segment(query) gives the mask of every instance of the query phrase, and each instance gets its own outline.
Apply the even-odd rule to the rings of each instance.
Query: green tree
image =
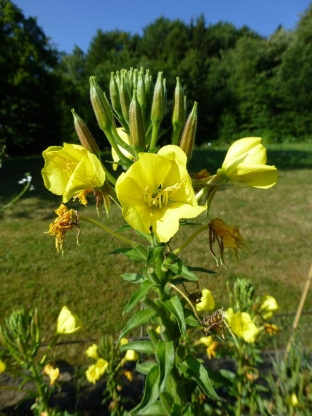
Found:
[[[21,152],[34,153],[42,150],[51,143],[55,143],[59,134],[61,112],[57,105],[57,97],[55,93],[58,89],[59,79],[52,70],[58,66],[58,52],[50,46],[48,38],[38,26],[35,18],[25,18],[21,10],[16,7],[10,0],[0,0],[0,70],[1,74],[0,85],[0,143],[7,143],[9,154]]]

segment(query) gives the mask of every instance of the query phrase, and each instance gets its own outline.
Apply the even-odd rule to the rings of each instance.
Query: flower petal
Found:
[[[258,164],[248,165],[250,164],[241,163],[237,168],[236,173],[231,175],[230,180],[234,185],[241,187],[254,187],[266,189],[272,187],[277,182],[278,176],[278,172],[275,166],[271,166]]]

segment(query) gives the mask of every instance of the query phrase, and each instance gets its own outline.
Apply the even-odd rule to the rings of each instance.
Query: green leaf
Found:
[[[153,242],[153,238],[151,234],[147,234],[141,231],[137,230],[134,231],[140,236],[144,238],[149,241],[150,244],[154,243]]]
[[[156,364],[154,367],[152,367],[146,378],[144,392],[143,397],[141,401],[138,406],[137,406],[132,410],[131,415],[139,415],[141,414],[140,410],[142,409],[147,410],[147,408],[157,400],[159,396],[159,390],[158,386],[159,382],[159,368]]]
[[[122,254],[128,257],[129,259],[137,261],[143,261],[145,262],[147,257],[147,253],[146,249],[142,246],[141,245],[137,245],[137,246],[130,248],[122,248],[116,249],[106,254]]]
[[[186,332],[186,326],[184,316],[184,310],[180,301],[180,300],[177,295],[173,295],[169,300],[163,302],[165,306],[175,317],[178,323],[180,331],[184,336]]]
[[[182,263],[179,259],[178,261],[172,264],[167,264],[167,266],[175,275],[184,277],[186,280],[191,281],[198,281],[198,279],[196,275],[191,271],[188,268],[188,267],[183,264]]]
[[[123,336],[124,337],[127,332],[136,327],[144,324],[147,322],[154,316],[155,312],[147,309],[145,310],[141,310],[131,317],[122,330],[117,343],[119,343],[119,342]]]
[[[225,378],[228,380],[233,381],[236,376],[236,374],[229,370],[221,369],[220,370],[220,374]]]
[[[142,274],[130,273],[126,273],[121,276],[123,279],[124,280],[128,281],[132,283],[140,283],[144,282],[145,279],[143,275]]]
[[[160,392],[164,392],[166,388],[166,383],[174,365],[174,361],[175,359],[173,341],[167,342],[160,339],[157,344],[156,349],[156,357],[159,364],[160,385],[159,386]]]
[[[164,249],[164,247],[162,246],[160,247],[155,247],[157,248],[152,247],[148,247],[148,253],[146,261],[146,266],[147,266],[152,263],[155,259],[156,258],[161,254]]]
[[[119,233],[132,229],[132,228],[129,224],[125,224],[123,225],[116,230],[114,231],[117,233]]]
[[[170,416],[170,412],[169,414],[164,408],[161,402],[157,401],[158,402],[155,402],[151,405],[147,407],[139,412],[139,415],[161,416]]]
[[[149,341],[132,341],[128,343],[121,346],[120,349],[121,351],[125,351],[129,349],[136,351],[141,353],[152,354],[155,352],[152,343]]]
[[[199,327],[203,326],[201,324],[195,316],[193,311],[189,309],[184,309],[185,323],[187,326],[192,327]]]
[[[139,301],[145,297],[148,292],[149,292],[150,288],[154,286],[154,284],[148,281],[144,281],[140,286],[132,295],[124,309],[123,314],[124,314],[130,311]]]
[[[140,373],[140,374],[147,375],[155,365],[156,367],[157,365],[155,361],[145,361],[141,363],[137,362],[136,365],[136,371]]]
[[[206,395],[216,400],[221,400],[215,391],[215,390],[209,378],[208,373],[205,367],[195,358],[189,355],[188,355],[184,362],[188,367],[187,373],[196,381],[198,385]]]

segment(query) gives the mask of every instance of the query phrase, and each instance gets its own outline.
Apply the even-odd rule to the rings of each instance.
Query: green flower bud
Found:
[[[93,109],[100,127],[104,131],[111,128],[113,122],[113,116],[111,108],[104,93],[98,84],[95,77],[91,75],[90,80],[90,96]]]
[[[179,142],[182,133],[182,129],[184,125],[185,121],[185,98],[183,90],[180,82],[180,78],[178,77],[175,79],[177,80],[174,95],[174,107],[172,117],[173,132],[172,133],[172,144],[177,145]]]
[[[127,87],[126,82],[124,78],[122,78],[120,82],[119,89],[119,93],[121,106],[122,110],[122,114],[124,118],[128,123],[129,121],[129,114],[130,98],[129,91]]]
[[[112,71],[111,75],[109,87],[110,91],[110,97],[112,105],[114,110],[118,115],[122,113],[121,105],[120,101],[118,85],[114,74]]]
[[[143,76],[143,70],[141,69],[138,76],[137,87],[137,99],[140,105],[142,112],[143,119],[145,122],[146,114],[146,108],[147,102],[146,97],[145,84]]]
[[[197,121],[198,117],[197,112],[197,102],[194,102],[194,105],[192,110],[185,124],[180,143],[180,148],[184,151],[187,156],[188,160],[190,160],[192,156],[192,151],[193,151],[196,133],[197,125]]]
[[[130,141],[132,146],[137,152],[144,151],[145,147],[145,139],[144,126],[141,108],[139,103],[137,99],[137,95],[136,91],[134,91],[132,100],[130,104],[129,112],[130,122]]]
[[[159,72],[154,90],[154,92],[151,113],[151,119],[153,123],[160,123],[164,117],[165,109],[164,104],[165,106],[165,86],[162,72]]]
[[[74,119],[74,126],[79,139],[82,146],[83,146],[90,152],[96,155],[96,156],[100,157],[100,151],[98,146],[90,132],[88,128],[84,122],[75,111],[74,109],[71,109]]]

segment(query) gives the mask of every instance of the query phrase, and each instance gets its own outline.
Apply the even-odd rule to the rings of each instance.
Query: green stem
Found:
[[[117,144],[113,134],[112,133],[110,129],[105,129],[105,131],[104,131],[110,144],[115,151],[121,161],[125,162],[127,165],[131,165],[132,163],[121,151],[118,145]]]
[[[174,284],[170,283],[169,282],[168,286],[171,287],[179,293],[188,303],[191,307],[196,317],[200,324],[201,326],[202,324],[202,322],[197,313],[196,308],[195,310],[194,306],[187,296],[177,287]]]
[[[208,224],[205,224],[200,227],[184,241],[182,245],[177,248],[173,251],[171,253],[175,255],[176,255],[181,252],[184,248],[188,246],[194,238],[202,232],[208,229]]]
[[[103,162],[102,164],[103,169],[105,172],[105,174],[108,180],[114,185],[115,185],[117,180],[115,178],[108,170],[105,166]]]
[[[242,372],[243,368],[242,357],[241,349],[239,347],[237,350],[238,355],[237,360],[237,373],[238,377],[237,388],[238,395],[237,396],[237,402],[235,411],[235,415],[237,416],[241,416],[242,402]]]
[[[14,198],[7,204],[4,207],[0,208],[0,212],[3,211],[9,207],[17,201],[29,188],[32,182],[28,181],[22,191]]]
[[[98,227],[103,229],[108,233],[113,236],[117,239],[128,244],[133,247],[137,246],[139,244],[138,243],[131,240],[125,237],[124,237],[117,233],[113,231],[108,227],[102,223],[89,217],[84,216],[79,214],[79,220],[88,222],[97,226]]]
[[[46,414],[49,416],[51,416],[51,412],[50,411],[48,402],[48,398],[43,390],[42,386],[42,382],[39,377],[35,366],[32,364],[30,368],[37,390],[39,396],[42,400]]]

